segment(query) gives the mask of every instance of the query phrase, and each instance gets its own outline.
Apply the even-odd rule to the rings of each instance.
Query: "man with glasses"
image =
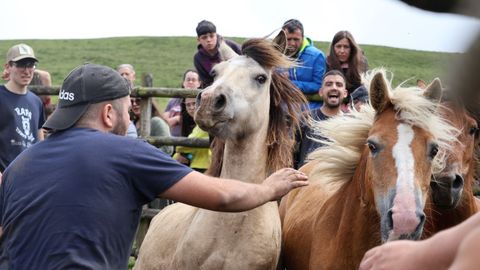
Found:
[[[134,83],[136,79],[134,67],[130,64],[120,64],[116,69],[119,74],[130,82],[132,90],[134,87]],[[133,122],[131,120],[127,131],[127,136],[128,136],[136,138],[138,137],[138,133],[134,123]],[[140,105],[139,102],[138,105]],[[133,100],[132,103],[133,105]]]
[[[3,172],[10,163],[24,150],[33,144],[43,139],[43,133],[41,128],[45,121],[43,106],[41,99],[26,89],[32,79],[38,61],[32,48],[25,44],[19,44],[10,48],[7,53],[4,68],[9,80],[5,85],[0,85],[0,172]]]

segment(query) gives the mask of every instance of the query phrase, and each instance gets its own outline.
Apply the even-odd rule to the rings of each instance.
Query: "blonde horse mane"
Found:
[[[310,179],[318,179],[329,192],[334,192],[351,179],[360,160],[369,132],[373,125],[376,114],[375,110],[369,105],[365,105],[360,112],[355,112],[342,116],[333,117],[323,121],[313,121],[312,126],[315,134],[328,139],[314,139],[326,145],[313,152],[308,156],[308,160],[315,160],[316,164]],[[450,142],[456,140],[457,130],[450,125],[436,113],[437,104],[424,97],[422,89],[415,87],[404,88],[398,87],[392,90],[391,85],[391,80],[386,80],[389,90],[389,95],[398,119],[404,122],[429,131],[437,141],[439,148],[450,149]],[[386,78],[386,71],[382,69],[368,71],[364,76],[364,82],[370,91],[370,82],[374,75],[380,72]],[[435,172],[443,169],[443,159],[436,158],[432,167]]]
[[[268,148],[267,161],[267,172],[273,172],[284,167],[291,167],[293,163],[293,157],[292,153],[295,142],[293,135],[299,127],[302,120],[305,116],[299,113],[307,101],[302,92],[285,76],[279,73],[276,69],[287,69],[295,64],[281,53],[275,45],[270,40],[259,38],[246,40],[242,46],[242,55],[252,58],[261,66],[268,70],[271,70],[272,77],[270,87],[270,107],[267,139],[266,144]],[[211,166],[207,173],[214,176],[219,176],[221,171],[223,154],[224,142],[216,138],[212,146],[212,157]]]

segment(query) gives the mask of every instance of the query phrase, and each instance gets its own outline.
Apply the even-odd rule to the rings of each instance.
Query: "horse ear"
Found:
[[[435,78],[426,88],[424,92],[424,96],[430,100],[437,103],[441,100],[442,94],[442,89],[441,82],[439,78]]]
[[[370,98],[371,104],[377,113],[380,113],[391,103],[389,95],[389,91],[388,86],[382,73],[376,73],[370,83]]]
[[[287,47],[287,40],[285,31],[283,30],[284,29],[280,30],[276,37],[273,40],[274,45],[275,43],[275,48],[283,54],[285,54]]]
[[[226,61],[238,55],[231,47],[227,45],[224,39],[222,37],[222,41],[221,39],[218,50],[219,52],[220,58],[222,61]]]

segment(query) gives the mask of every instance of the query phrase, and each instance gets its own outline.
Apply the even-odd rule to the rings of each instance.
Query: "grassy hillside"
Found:
[[[193,67],[193,56],[196,51],[196,37],[128,37],[123,38],[88,39],[80,40],[6,40],[0,41],[0,51],[4,56],[10,46],[22,42],[29,44],[33,47],[40,62],[39,68],[47,70],[51,73],[54,85],[60,85],[68,72],[76,66],[85,62],[101,64],[114,67],[122,63],[130,63],[136,68],[138,80],[143,73],[151,73],[154,78],[153,82],[155,87],[179,87],[182,75],[185,69]],[[369,67],[372,68],[381,66],[385,67],[394,73],[394,84],[410,79],[413,84],[418,77],[428,81],[436,77],[443,77],[443,71],[459,54],[417,51],[378,46],[362,45],[369,62]],[[315,45],[327,54],[329,44],[325,42],[315,42]],[[232,38],[241,43],[243,38]]]

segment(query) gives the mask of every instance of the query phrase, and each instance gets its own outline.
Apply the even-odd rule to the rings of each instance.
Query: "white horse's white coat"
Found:
[[[201,209],[178,203],[165,208],[152,221],[150,227],[141,247],[135,269],[181,269],[190,270],[197,269],[254,270],[275,269],[280,254],[281,236],[281,227],[277,203],[271,202],[251,210],[239,213],[222,213]],[[207,108],[203,117],[204,125],[214,127],[221,125],[225,135],[224,161],[221,173],[221,178],[231,178],[254,183],[260,183],[267,177],[267,132],[268,134],[271,70],[266,70],[251,58],[244,56],[239,56],[217,65],[218,72],[215,82],[202,93],[202,102],[197,112],[209,104],[215,104],[214,99],[220,96],[224,97],[226,105],[224,109]],[[266,77],[265,83],[259,83],[256,79],[260,73]]]

